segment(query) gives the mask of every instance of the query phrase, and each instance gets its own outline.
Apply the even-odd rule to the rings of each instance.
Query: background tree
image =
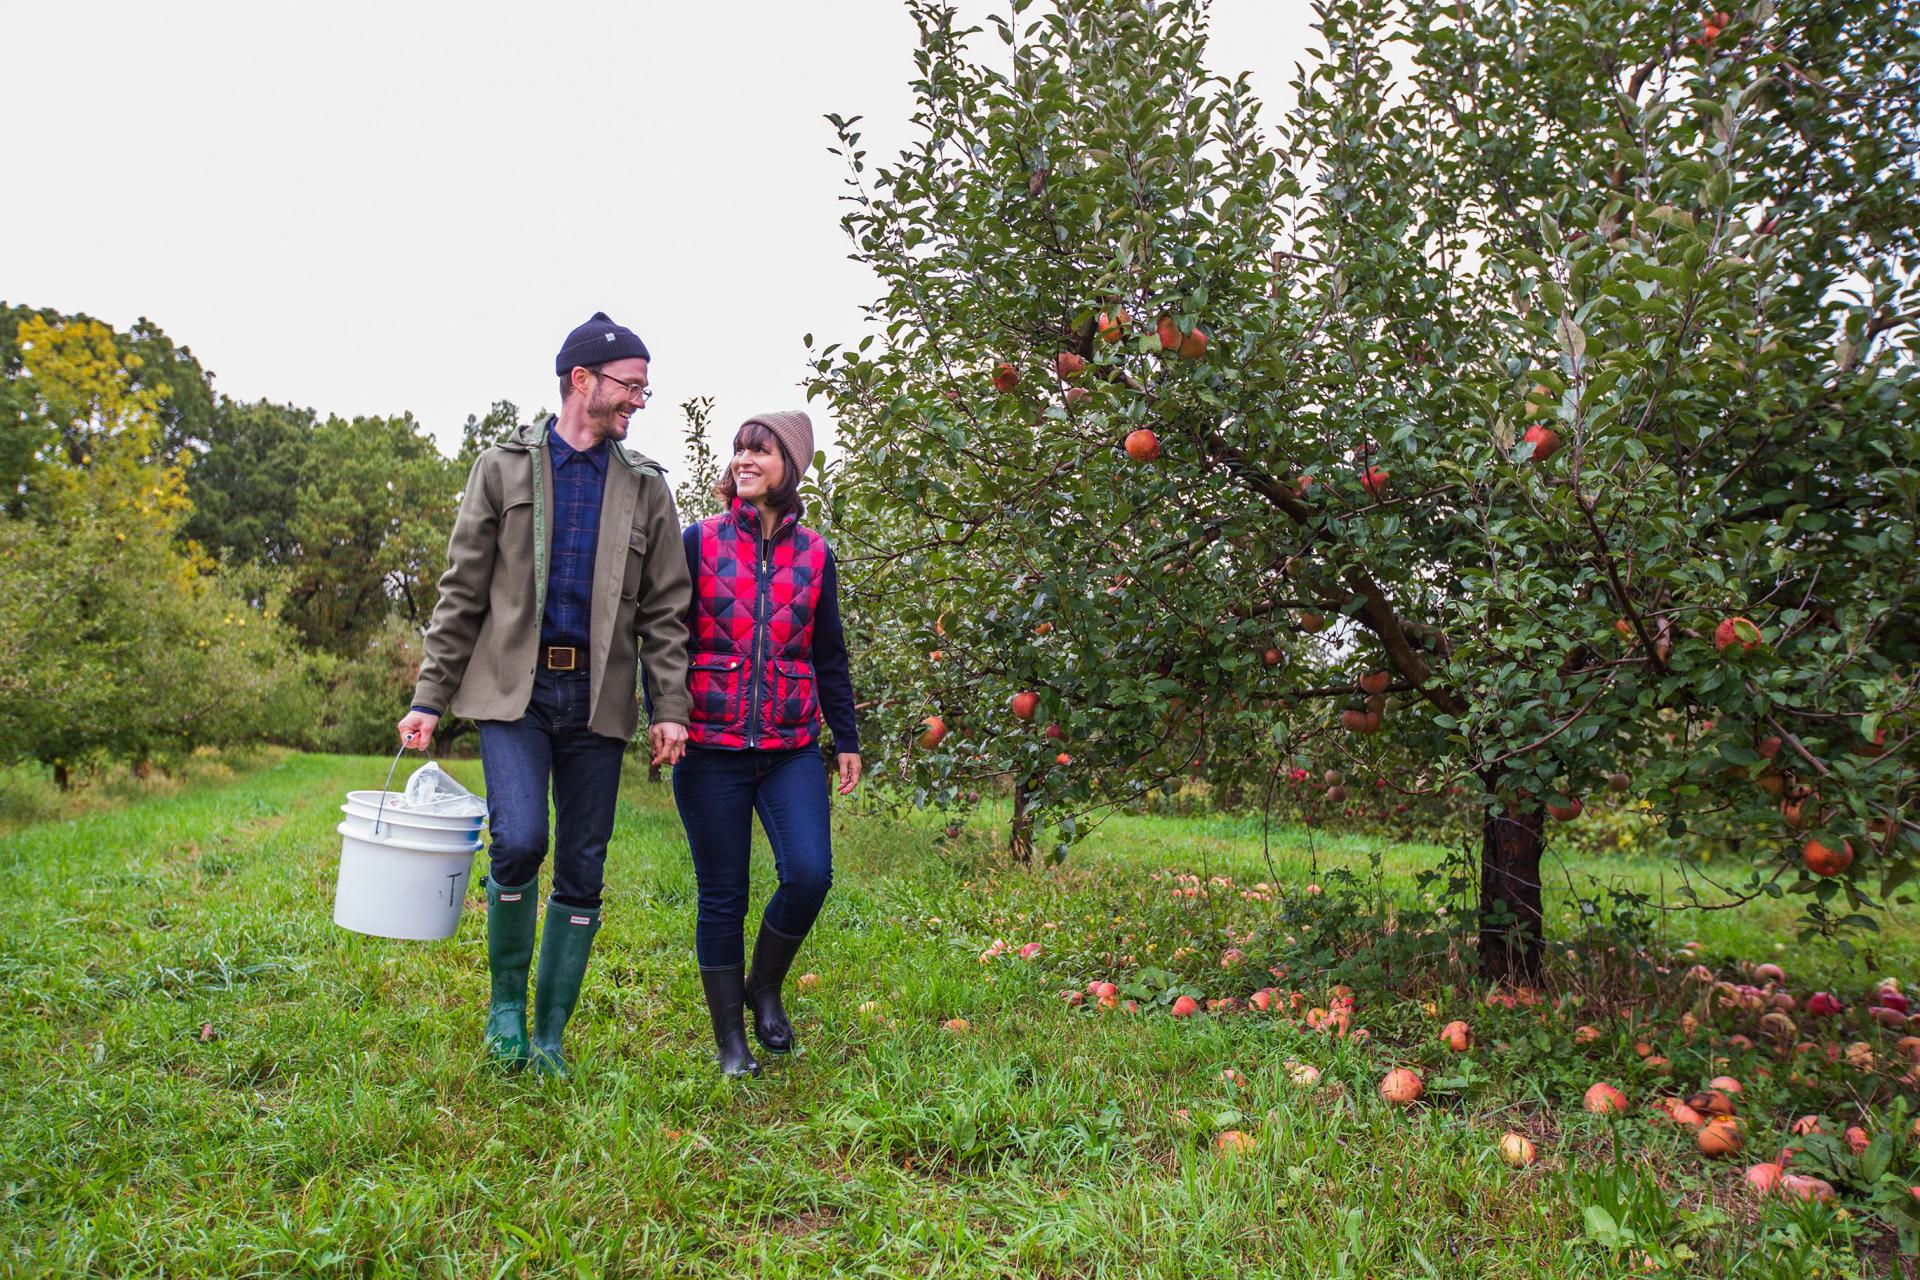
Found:
[[[287,616],[311,646],[344,655],[357,652],[393,608],[419,628],[424,626],[434,604],[432,587],[445,567],[446,541],[464,477],[409,415],[392,418],[329,419],[311,431],[306,448],[306,473],[295,492],[289,528],[297,552],[287,602]]]
[[[470,414],[463,428],[461,446],[454,459],[455,467],[464,478],[483,449],[508,435],[523,422],[516,404],[509,400],[494,401],[486,415],[478,416]],[[548,414],[544,409],[536,413],[529,421],[544,421]]]
[[[190,475],[194,508],[184,531],[210,553],[234,561],[290,568],[301,550],[294,531],[295,496],[310,475],[312,440],[319,423],[313,410],[267,402],[241,403],[221,399],[204,434]]]
[[[251,603],[176,536],[189,510],[183,465],[165,443],[164,387],[135,376],[145,367],[138,353],[119,351],[113,332],[91,319],[53,320],[29,313],[17,322],[20,369],[10,387],[22,412],[8,427],[32,434],[20,495],[21,514],[0,514],[0,753],[41,760],[67,786],[73,766],[106,756],[143,760],[268,734],[304,723],[307,688],[303,661],[276,622],[277,602]]]
[[[1569,817],[1609,783],[1645,799],[1690,850],[1734,851],[1751,869],[1743,893],[1803,891],[1814,925],[1866,921],[1873,897],[1912,873],[1920,840],[1912,815],[1916,500],[1913,376],[1915,68],[1893,54],[1914,27],[1906,5],[1760,5],[1703,26],[1622,3],[1318,6],[1327,55],[1299,77],[1297,107],[1269,141],[1247,83],[1207,73],[1200,6],[1014,0],[1008,17],[966,30],[948,5],[918,3],[917,146],[870,175],[854,121],[835,121],[853,176],[846,230],[882,282],[874,336],[817,353],[815,390],[832,400],[848,450],[834,493],[839,537],[873,623],[870,679],[885,689],[877,746],[929,802],[959,803],[985,779],[1008,780],[1071,841],[1089,814],[1199,768],[1222,782],[1328,761],[1367,775],[1391,752],[1396,789],[1476,800],[1482,817],[1480,961],[1490,975],[1531,981],[1541,973],[1540,868],[1547,808]],[[930,714],[949,730],[934,746],[912,746]]]
[[[695,523],[719,511],[720,505],[713,488],[726,464],[710,437],[712,397],[696,397],[682,403],[687,464],[687,473],[675,489],[676,510],[683,525]]]

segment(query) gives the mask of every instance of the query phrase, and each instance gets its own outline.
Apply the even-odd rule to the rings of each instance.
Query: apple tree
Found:
[[[1813,927],[1861,922],[1920,862],[1913,798],[1917,636],[1915,338],[1920,100],[1908,4],[1758,4],[1734,13],[1664,13],[1617,0],[1447,5],[1331,0],[1316,7],[1323,50],[1299,72],[1285,117],[1265,123],[1248,81],[1210,70],[1202,5],[1020,0],[973,28],[950,5],[917,0],[916,143],[887,165],[870,164],[855,120],[834,120],[850,171],[845,231],[880,283],[869,335],[815,351],[813,389],[831,401],[845,448],[831,510],[878,706],[877,763],[933,803],[956,804],[997,778],[1016,787],[1016,849],[1051,822],[1065,848],[1094,814],[1196,769],[1227,785],[1326,758],[1476,804],[1481,834],[1480,964],[1491,977],[1533,981],[1542,972],[1541,859],[1549,829],[1609,787],[1648,802],[1682,851],[1732,851],[1749,870],[1740,893],[1802,892]]]

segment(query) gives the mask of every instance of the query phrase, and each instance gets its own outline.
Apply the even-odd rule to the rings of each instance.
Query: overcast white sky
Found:
[[[877,293],[837,226],[845,173],[824,114],[863,115],[871,155],[887,158],[907,140],[914,29],[897,0],[712,0],[708,3],[285,3],[274,0],[61,4],[0,0],[0,74],[11,108],[9,168],[19,183],[0,205],[0,300],[94,315],[122,328],[144,314],[196,353],[228,397],[288,401],[347,416],[411,411],[449,448],[466,417],[505,397],[529,412],[555,402],[552,358],[567,330],[599,308],[638,331],[651,348],[656,401],[635,424],[634,443],[671,466],[681,461],[679,401],[712,394],[723,432],[757,410],[800,404],[807,332],[821,341],[860,334],[859,308]],[[1217,72],[1251,71],[1272,120],[1290,99],[1286,85],[1312,39],[1306,0],[1215,0],[1210,63]]]

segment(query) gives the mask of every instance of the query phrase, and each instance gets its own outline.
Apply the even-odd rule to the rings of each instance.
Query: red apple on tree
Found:
[[[1383,498],[1389,486],[1390,474],[1386,469],[1369,466],[1362,474],[1361,479],[1362,485],[1370,495],[1377,499]]]
[[[1368,695],[1383,695],[1391,683],[1391,673],[1384,671],[1376,671],[1360,677],[1358,682],[1361,689]]]
[[[1729,648],[1736,646],[1743,652],[1752,650],[1763,642],[1763,637],[1757,625],[1742,616],[1721,620],[1715,630],[1714,639],[1716,650],[1723,652]]]
[[[921,748],[930,750],[938,746],[949,731],[943,719],[936,715],[923,719],[922,724],[924,731],[917,739],[917,743]]]
[[[1070,379],[1081,373],[1086,367],[1086,360],[1077,353],[1069,352],[1061,352],[1056,359],[1056,368],[1059,375],[1062,379]]]
[[[1150,462],[1156,460],[1161,452],[1159,439],[1151,429],[1139,428],[1131,432],[1125,437],[1124,448],[1129,457],[1136,462]]]
[[[1011,393],[1019,383],[1019,374],[1011,363],[1001,362],[996,367],[993,379],[993,387],[1001,394]]]
[[[1103,311],[1098,315],[1096,327],[1098,335],[1102,340],[1112,344],[1122,340],[1131,317],[1124,308],[1112,313]]]
[[[1364,735],[1369,735],[1379,732],[1383,720],[1379,711],[1363,708],[1348,708],[1341,713],[1341,723],[1343,727],[1352,732]]]
[[[1846,871],[1853,861],[1854,855],[1849,842],[1841,841],[1837,850],[1816,839],[1809,839],[1803,847],[1803,863],[1808,871],[1815,876],[1828,877],[1838,876]]]
[[[1039,695],[1033,691],[1021,691],[1012,696],[1010,707],[1013,715],[1018,719],[1030,721],[1034,716],[1039,703]]]
[[[1198,326],[1188,332],[1183,332],[1170,315],[1161,317],[1157,326],[1157,333],[1163,350],[1176,353],[1185,359],[1198,360],[1204,355],[1208,340],[1206,333]]]
[[[1552,429],[1542,424],[1536,423],[1528,427],[1523,434],[1523,442],[1533,446],[1532,460],[1536,462],[1544,462],[1551,458],[1560,448],[1560,440],[1558,434]]]

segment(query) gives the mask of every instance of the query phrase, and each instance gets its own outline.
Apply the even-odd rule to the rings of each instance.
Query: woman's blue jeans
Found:
[[[699,891],[694,947],[701,968],[724,968],[744,964],[744,925],[748,906],[751,818],[757,812],[773,853],[779,885],[764,909],[763,924],[788,938],[803,938],[816,920],[832,882],[828,784],[821,756],[815,748],[777,751],[716,749],[690,746],[672,774],[675,797],[690,843]]]

